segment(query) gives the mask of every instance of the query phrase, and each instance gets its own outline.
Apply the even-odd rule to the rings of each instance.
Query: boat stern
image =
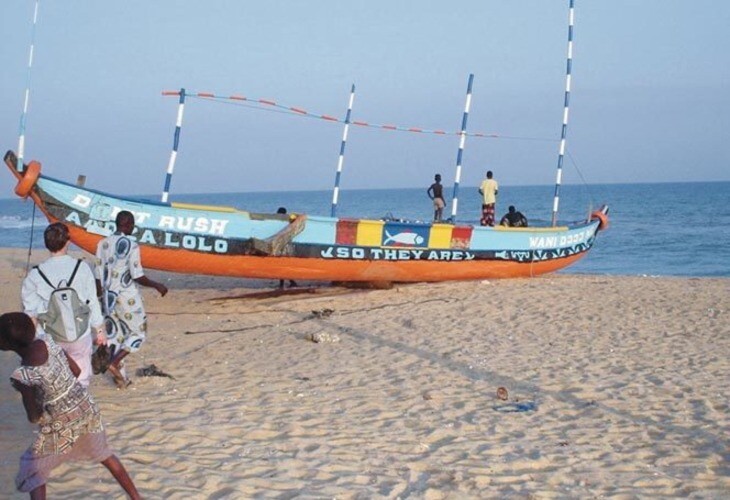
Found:
[[[590,221],[598,220],[599,224],[597,230],[598,231],[606,230],[609,226],[609,216],[608,218],[609,209],[608,205],[604,204],[597,210],[591,213]]]
[[[28,164],[24,164],[21,169],[18,169],[18,159],[14,152],[10,150],[5,153],[4,160],[6,164],[18,181],[14,190],[15,194],[22,198],[28,198],[40,175],[41,169],[40,163],[36,161],[32,161]]]

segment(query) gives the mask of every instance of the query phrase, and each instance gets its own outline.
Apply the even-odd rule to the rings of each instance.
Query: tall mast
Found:
[[[459,147],[457,155],[457,161],[456,170],[453,193],[451,221],[456,223],[456,216],[458,208],[458,193],[462,167],[462,159],[466,136],[466,129],[472,94],[472,87],[474,75],[470,74],[469,76],[466,100],[461,126]]]
[[[340,151],[338,158],[337,168],[331,208],[331,217],[336,217],[336,211],[339,195],[339,189],[342,170],[343,169],[345,149],[346,145],[355,93],[355,85],[352,83],[346,116],[345,119]]]
[[[18,152],[17,157],[16,170],[22,171],[24,163],[25,138],[26,120],[26,116],[29,105],[31,79],[35,40],[36,29],[39,6],[39,0],[36,0],[34,10],[32,26],[31,41],[29,52],[28,64],[23,108],[20,121],[19,130]]]
[[[184,110],[185,98],[185,89],[181,88],[179,92],[179,102],[173,143],[173,147],[168,164],[163,192],[161,196],[161,200],[164,204],[168,201],[171,182],[177,156],[182,123]],[[174,93],[168,92],[163,92],[163,95],[174,95]]]
[[[569,5],[569,18],[568,41],[566,75],[566,85],[565,90],[563,119],[556,178],[556,182],[552,215],[552,226],[557,226],[557,216],[559,205],[559,201],[560,187],[562,179],[562,169],[564,157],[566,140],[569,111],[569,103],[571,84],[572,58],[573,48],[574,5],[574,0],[570,0]]]

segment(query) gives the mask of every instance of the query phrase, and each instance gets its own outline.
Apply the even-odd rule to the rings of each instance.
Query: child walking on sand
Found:
[[[0,315],[0,350],[13,351],[21,357],[21,365],[11,375],[12,386],[21,393],[28,420],[39,425],[36,439],[20,458],[20,469],[16,478],[16,488],[22,492],[30,492],[30,499],[46,499],[46,484],[52,470],[64,462],[84,460],[103,463],[131,499],[141,498],[134,484],[124,467],[108,446],[99,410],[87,389],[80,384],[76,378],[80,372],[79,366],[48,336],[36,339],[34,323],[28,315],[18,312]]]

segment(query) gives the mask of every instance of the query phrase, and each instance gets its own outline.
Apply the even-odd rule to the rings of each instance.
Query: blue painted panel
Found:
[[[329,217],[308,216],[304,230],[293,239],[294,243],[305,243],[331,245],[335,243],[336,239],[336,225],[337,219]]]
[[[428,244],[431,224],[419,224],[396,222],[386,222],[383,228],[382,241],[382,246],[418,247],[425,248]]]
[[[550,231],[503,230],[492,228],[475,227],[472,233],[470,249],[475,250],[536,250],[553,248],[557,249],[573,247],[577,244],[584,243],[594,236],[597,228],[597,221],[589,225],[576,228]]]
[[[100,193],[45,179],[39,179],[38,186],[50,195],[80,213],[85,214],[102,223],[113,222],[116,215],[120,210],[130,210],[135,216],[135,223],[140,228],[176,231],[188,234],[212,235],[230,238],[247,239],[252,237],[264,239],[274,235],[287,226],[287,221],[278,219],[252,220],[247,212],[224,212],[173,207],[166,204],[158,204],[107,196]],[[102,234],[111,233],[102,226],[96,232]]]

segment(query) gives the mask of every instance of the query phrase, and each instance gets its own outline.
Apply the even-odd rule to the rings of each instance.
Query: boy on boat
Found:
[[[482,216],[480,222],[481,226],[488,226],[493,227],[495,224],[495,213],[496,197],[498,193],[498,185],[497,181],[493,179],[493,173],[491,170],[486,172],[486,178],[482,183],[479,189],[479,193],[481,194],[483,199],[482,208]]]
[[[434,208],[434,221],[441,221],[444,207],[445,207],[445,200],[443,196],[443,187],[441,184],[441,174],[436,174],[434,178],[435,182],[427,189],[427,193],[433,202]]]
[[[101,295],[106,315],[111,327],[107,332],[111,349],[111,359],[108,370],[112,375],[118,388],[125,388],[131,383],[125,373],[123,361],[128,354],[138,351],[146,338],[147,324],[143,301],[137,285],[154,288],[164,297],[168,290],[166,286],[145,276],[141,262],[139,246],[135,240],[129,237],[134,229],[135,223],[133,214],[128,211],[120,211],[116,217],[116,232],[98,243],[96,254],[97,259],[96,278],[97,292]]]
[[[508,209],[508,213],[504,215],[500,221],[500,226],[515,227],[528,227],[528,222],[525,216],[521,212],[517,211],[515,207],[511,205]]]

